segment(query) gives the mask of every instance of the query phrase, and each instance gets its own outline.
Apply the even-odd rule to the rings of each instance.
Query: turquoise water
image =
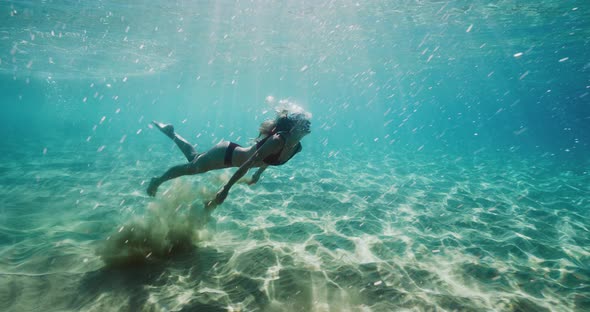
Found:
[[[590,4],[586,1],[132,1],[5,1],[0,1],[0,201],[0,311],[590,311],[590,41]],[[156,198],[145,195],[148,179],[185,160],[173,143],[150,125],[151,119],[170,123],[201,152],[224,139],[248,146],[262,121],[273,116],[272,99],[288,99],[313,113],[311,134],[303,139],[303,151],[285,165],[268,169],[256,185],[237,183],[224,203],[208,216],[202,207],[236,170],[226,169],[163,183]]]

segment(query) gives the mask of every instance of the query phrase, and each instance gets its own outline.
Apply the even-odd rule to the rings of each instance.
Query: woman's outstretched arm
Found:
[[[283,147],[284,143],[283,139],[280,136],[276,135],[269,139],[244,163],[240,167],[217,194],[215,199],[207,203],[208,208],[212,209],[223,202],[227,196],[232,186],[247,173],[247,172],[255,163],[260,162],[268,156],[277,152]],[[266,166],[262,166],[255,174],[259,177]]]

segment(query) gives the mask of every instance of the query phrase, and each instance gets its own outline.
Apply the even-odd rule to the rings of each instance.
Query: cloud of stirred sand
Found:
[[[206,227],[210,214],[204,207],[204,201],[213,197],[215,193],[211,190],[203,189],[198,193],[188,184],[177,180],[168,192],[163,192],[153,201],[149,203],[147,211],[142,215],[117,228],[115,232],[109,236],[97,252],[107,266],[121,266],[137,264],[143,264],[163,260],[176,253],[190,250],[206,233]]]

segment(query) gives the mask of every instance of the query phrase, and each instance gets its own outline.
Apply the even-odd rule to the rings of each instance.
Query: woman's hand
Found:
[[[257,183],[261,175],[265,170],[265,169],[269,166],[265,164],[261,166],[260,166],[258,170],[256,172],[247,183],[250,185]]]
[[[223,187],[218,193],[217,191],[216,197],[215,199],[208,201],[205,202],[205,208],[209,210],[210,211],[214,209],[219,205],[222,204],[228,195],[229,189],[226,189],[226,187]]]
[[[258,182],[258,177],[254,176],[249,180],[247,182],[248,185],[252,185]]]
[[[229,189],[224,186],[219,192],[217,192],[215,200],[214,200],[217,206],[218,205],[222,204],[227,197],[229,192]]]

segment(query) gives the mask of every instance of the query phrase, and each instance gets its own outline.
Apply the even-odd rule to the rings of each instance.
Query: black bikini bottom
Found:
[[[231,142],[230,142],[226,150],[224,160],[224,164],[227,166],[233,166],[232,161],[233,151],[234,151],[236,147],[240,146],[241,145]]]

